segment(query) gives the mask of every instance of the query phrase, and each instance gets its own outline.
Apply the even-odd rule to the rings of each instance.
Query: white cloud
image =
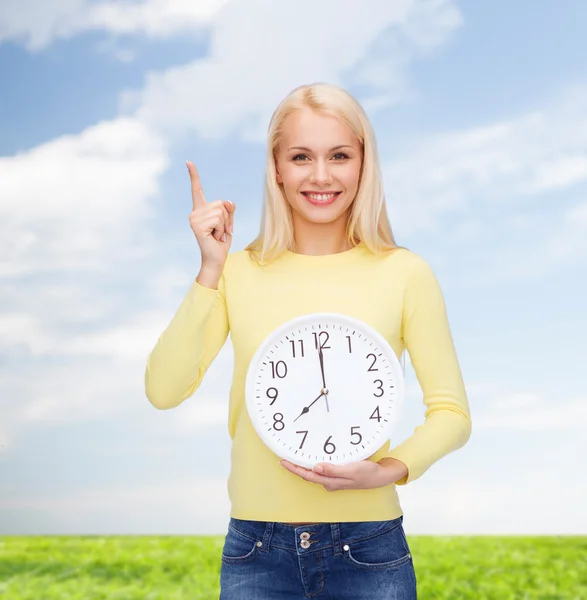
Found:
[[[521,392],[501,391],[492,386],[484,392],[476,392],[467,387],[469,396],[475,397],[472,407],[472,419],[475,430],[502,429],[519,431],[541,431],[550,432],[582,429],[587,419],[587,399],[582,397],[558,397],[553,405],[552,394],[529,392]]]
[[[188,476],[175,480],[160,479],[149,484],[104,485],[87,485],[80,489],[70,489],[58,495],[40,494],[17,495],[9,489],[0,495],[0,511],[24,511],[43,515],[43,522],[32,525],[23,523],[3,524],[2,534],[71,534],[122,535],[129,534],[154,535],[219,534],[226,530],[230,509],[225,478],[206,479],[194,476],[191,480]]]
[[[77,135],[66,135],[14,156],[0,159],[0,277],[12,277],[64,270],[105,270],[109,261],[135,258],[144,254],[149,248],[140,240],[141,228],[154,213],[147,202],[159,192],[159,177],[168,165],[166,144],[140,121],[129,118],[120,118],[89,127]]]
[[[439,0],[430,2],[371,0],[368,11],[361,3],[346,2],[342,11],[340,1],[328,0],[317,3],[304,0],[294,3],[270,3],[265,0],[228,3],[211,33],[209,55],[192,63],[149,75],[145,89],[126,93],[122,99],[123,109],[136,111],[138,118],[177,135],[184,135],[194,129],[201,138],[221,138],[231,135],[240,135],[249,140],[264,141],[267,124],[271,113],[285,94],[302,83],[321,81],[350,85],[369,85],[369,93],[361,100],[379,106],[397,101],[407,93],[405,67],[413,58],[444,42],[461,23],[461,16],[451,1]],[[336,14],[336,26],[331,25]]]
[[[80,34],[95,31],[101,31],[119,36],[124,35],[140,34],[155,38],[164,38],[180,33],[195,32],[210,24],[228,0],[148,0],[121,2],[96,2],[89,0],[53,0],[49,2],[42,0],[21,0],[17,2],[3,2],[0,6],[0,42],[10,40],[23,43],[28,50],[35,51],[41,50],[57,40],[68,39]]]
[[[518,117],[465,130],[428,136],[402,145],[401,156],[388,160],[384,167],[385,187],[392,206],[394,223],[403,236],[425,231],[446,234],[452,229],[452,223],[442,216],[466,217],[474,211],[478,218],[487,213],[482,210],[484,204],[500,205],[499,220],[512,211],[512,202],[524,200],[571,187],[587,181],[587,88],[575,87],[560,94],[541,110],[534,110]],[[475,226],[469,221],[467,229],[475,231]],[[483,229],[489,230],[486,220]]]

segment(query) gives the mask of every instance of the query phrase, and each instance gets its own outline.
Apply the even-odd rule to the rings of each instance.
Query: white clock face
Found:
[[[312,313],[289,321],[272,332],[258,348],[249,366],[246,382],[246,402],[251,421],[262,440],[276,455],[308,468],[319,462],[346,464],[365,459],[375,453],[390,437],[403,405],[403,372],[394,351],[379,333],[362,321],[339,313]]]

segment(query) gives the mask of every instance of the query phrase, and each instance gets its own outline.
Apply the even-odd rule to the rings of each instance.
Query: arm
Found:
[[[167,409],[175,407],[194,393],[201,383],[209,366],[224,344],[228,335],[229,327],[225,301],[225,283],[223,274],[215,280],[210,274],[201,272],[193,283],[173,319],[159,338],[148,358],[145,373],[145,391],[148,399],[157,409]],[[218,284],[218,289],[213,288],[216,280]]]
[[[405,293],[402,322],[402,335],[418,380],[423,392],[423,401],[426,407],[425,422],[417,427],[412,435],[386,454],[382,464],[387,463],[386,457],[401,461],[407,468],[407,475],[397,481],[396,485],[404,485],[420,477],[430,466],[449,453],[463,446],[471,436],[471,421],[469,407],[463,380],[449,327],[444,298],[437,280],[430,266],[420,256],[415,256]]]

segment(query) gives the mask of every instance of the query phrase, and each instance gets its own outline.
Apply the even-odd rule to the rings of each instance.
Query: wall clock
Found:
[[[306,314],[284,323],[271,332],[258,347],[248,367],[245,388],[246,405],[253,426],[264,443],[277,455],[303,467],[310,468],[318,462],[346,464],[366,459],[377,451],[392,435],[404,402],[404,379],[403,370],[393,349],[377,331],[362,321],[344,314],[324,312]]]

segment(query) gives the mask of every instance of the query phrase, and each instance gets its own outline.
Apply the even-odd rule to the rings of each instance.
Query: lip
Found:
[[[309,202],[314,205],[319,206],[327,206],[335,202],[342,192],[322,192],[304,191],[300,193],[305,197],[305,199]],[[324,194],[335,193],[336,195],[330,199],[323,201],[316,200],[311,198],[306,194],[310,193],[317,194]]]

